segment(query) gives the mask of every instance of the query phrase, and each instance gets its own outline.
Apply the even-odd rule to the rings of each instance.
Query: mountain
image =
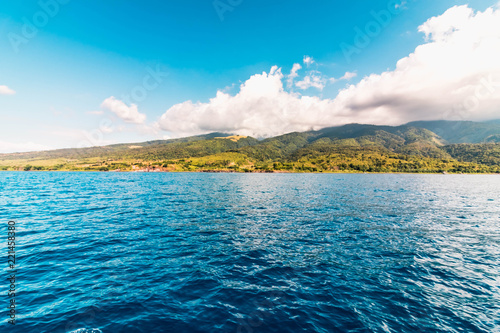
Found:
[[[388,152],[394,152],[413,155],[418,154],[424,156],[441,158],[449,156],[437,147],[444,141],[434,133],[424,129],[407,126],[400,126],[394,127],[357,124],[349,124],[344,126],[325,128],[321,130],[298,133],[291,133],[264,140],[259,144],[243,148],[241,151],[248,155],[258,159],[281,159],[304,153],[304,149],[313,151],[317,150],[324,153],[337,151],[341,147],[363,147],[367,149],[379,149]]]
[[[262,140],[249,137],[220,133],[216,133],[177,139],[76,149],[63,149],[39,152],[8,154],[0,154],[0,170],[70,170],[107,171],[111,170],[174,171],[240,171],[245,172],[280,171],[303,172],[311,171],[326,172],[488,172],[500,172],[500,123],[495,121],[482,123],[474,122],[424,121],[398,126],[383,126],[356,124],[325,128],[318,131],[294,132]]]
[[[242,137],[238,140],[231,140],[232,135],[223,133],[209,133],[211,134],[168,140],[159,140],[140,143],[117,144],[105,146],[75,149],[62,149],[46,151],[8,154],[0,154],[0,164],[3,159],[36,160],[42,159],[46,160],[57,159],[90,159],[94,158],[119,159],[142,159],[151,160],[167,158],[178,158],[209,155],[239,148],[246,145],[257,144],[259,140],[248,137]],[[228,137],[231,139],[223,140]]]
[[[442,120],[438,121],[420,121],[408,123],[407,126],[411,126],[420,128],[424,128],[435,133],[445,140],[449,143],[487,143],[489,142],[500,143],[500,120],[493,120],[485,122],[459,121],[449,121]]]

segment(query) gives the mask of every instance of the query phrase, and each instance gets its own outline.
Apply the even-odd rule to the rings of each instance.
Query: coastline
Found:
[[[418,174],[423,175],[440,175],[444,176],[449,175],[500,175],[500,173],[483,172],[485,173],[477,172],[430,172],[426,171],[406,172],[360,172],[354,171],[350,172],[342,171],[295,171],[270,170],[264,171],[259,170],[255,171],[245,171],[223,170],[195,170],[191,171],[187,170],[165,171],[144,171],[122,170],[118,171],[114,170],[113,171],[91,170],[31,170],[27,171],[21,170],[0,170],[0,173],[8,172],[23,173],[100,173],[136,173],[140,174],[147,173],[145,174],[154,173],[219,173],[242,174],[357,174],[378,175],[403,174],[414,175]]]

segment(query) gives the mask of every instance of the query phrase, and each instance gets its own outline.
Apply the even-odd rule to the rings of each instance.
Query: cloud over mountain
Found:
[[[302,95],[284,90],[282,70],[275,66],[267,73],[253,75],[240,86],[240,91],[234,96],[220,91],[207,103],[187,101],[173,106],[164,113],[158,123],[159,127],[175,136],[189,135],[220,131],[263,137],[294,131],[300,131],[355,122],[379,124],[399,124],[415,120],[448,119],[462,119],[479,120],[498,117],[500,109],[500,63],[497,58],[500,53],[500,9],[491,7],[483,12],[475,12],[467,6],[454,6],[441,15],[430,19],[419,27],[419,31],[425,34],[425,43],[417,47],[414,52],[398,61],[394,70],[366,76],[358,83],[341,90],[335,99],[324,99]],[[302,89],[313,87],[321,89],[327,83],[319,72],[313,71],[295,85]],[[300,65],[294,67],[286,79],[289,87],[297,77]],[[351,79],[356,74],[347,72],[342,79]],[[306,65],[312,65],[313,59],[309,57],[303,59]]]
[[[468,6],[455,6],[446,11],[443,15],[432,18],[419,27],[419,31],[425,33],[428,42],[417,47],[413,53],[397,62],[396,70],[368,76],[355,86],[351,86],[339,94],[335,101],[343,110],[352,114],[358,114],[368,121],[379,123],[398,123],[420,119],[465,119],[478,120],[498,117],[500,106],[500,62],[496,59],[500,51],[500,10],[488,9],[484,12],[475,13]]]
[[[324,119],[321,119],[327,112],[330,107],[331,101],[314,97],[302,96],[289,93],[284,90],[282,79],[283,75],[278,67],[274,66],[269,73],[256,74],[240,86],[240,91],[234,97],[219,90],[216,96],[207,103],[195,103],[188,101],[173,106],[163,115],[159,121],[160,128],[179,136],[197,134],[216,131],[234,132],[244,135],[250,135],[260,137],[266,137],[292,131],[307,130],[323,123]]]

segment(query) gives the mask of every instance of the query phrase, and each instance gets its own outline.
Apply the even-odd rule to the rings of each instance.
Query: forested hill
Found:
[[[500,172],[500,122],[467,122],[433,121],[427,122],[415,122],[400,126],[382,126],[355,124],[326,128],[316,131],[296,132],[262,140],[229,134],[217,133],[178,139],[77,149],[64,149],[40,152],[8,154],[0,154],[0,170],[42,170],[151,171],[230,171],[253,172],[257,171],[320,172],[440,172]]]

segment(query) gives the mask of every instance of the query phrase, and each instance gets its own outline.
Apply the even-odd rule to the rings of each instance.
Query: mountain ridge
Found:
[[[500,164],[500,122],[483,122],[429,121],[425,122],[414,122],[397,126],[386,126],[363,124],[350,124],[302,132],[294,132],[260,140],[253,138],[218,132],[176,139],[150,141],[139,143],[126,143],[97,147],[75,149],[71,148],[38,152],[0,154],[0,170],[95,170],[100,171],[115,170],[128,171],[140,169],[167,171],[258,171],[262,170],[299,172],[306,171],[333,172],[337,171],[388,172],[496,172]]]

